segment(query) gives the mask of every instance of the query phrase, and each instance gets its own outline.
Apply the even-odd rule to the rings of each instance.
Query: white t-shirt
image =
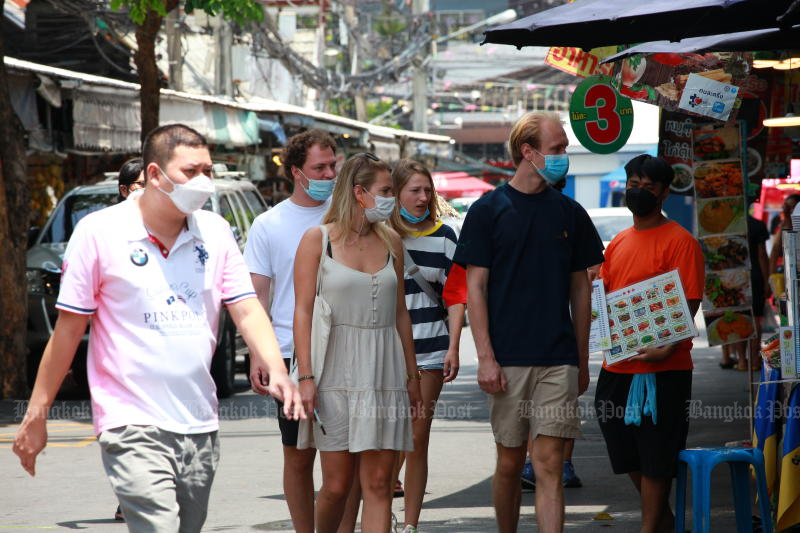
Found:
[[[231,304],[255,295],[246,266],[227,222],[216,214],[200,210],[187,217],[187,224],[165,259],[158,245],[150,240],[135,199],[89,214],[79,222],[66,248],[61,285],[56,308],[62,311],[92,316],[88,352],[88,374],[96,433],[126,425],[151,425],[180,434],[203,433],[218,430],[216,389],[210,371],[222,303]]]
[[[271,278],[274,289],[273,300],[270,311],[273,325],[282,355],[286,359],[291,358],[293,350],[293,334],[292,330],[295,299],[293,280],[293,271],[296,252],[302,237],[307,230],[320,224],[330,205],[329,200],[317,207],[303,207],[296,204],[290,199],[286,199],[256,218],[249,232],[244,254],[245,261],[251,273],[262,275]]]

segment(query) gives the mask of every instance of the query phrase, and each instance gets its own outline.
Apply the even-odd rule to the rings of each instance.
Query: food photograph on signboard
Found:
[[[752,295],[749,269],[734,269],[711,273],[707,273],[705,281],[703,308],[709,310],[723,308],[746,306],[752,305]]]
[[[738,197],[724,198],[697,199],[698,235],[702,237],[715,234],[746,233],[746,216],[743,198]]]
[[[743,308],[724,310],[714,312],[704,313],[707,329],[707,334],[709,345],[712,346],[731,343],[751,338],[755,331],[752,313],[752,308]]]
[[[700,162],[696,163],[694,171],[696,195],[700,198],[713,198],[739,196],[744,194],[744,183],[740,160],[730,161]]]
[[[745,235],[717,235],[713,236],[700,238],[699,240],[703,253],[706,271],[717,271],[738,268],[749,268],[750,264],[749,260],[748,245],[747,239]]]
[[[705,126],[693,130],[693,148],[694,160],[698,162],[702,161],[706,161],[730,159],[737,159],[741,157],[740,150],[740,133],[737,126],[729,127],[723,127]]]

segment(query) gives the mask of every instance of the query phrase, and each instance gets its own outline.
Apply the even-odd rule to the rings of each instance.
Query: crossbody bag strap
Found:
[[[423,277],[419,268],[415,263],[406,247],[404,245],[404,268],[406,273],[411,276],[422,290],[435,302],[444,310],[446,310],[443,305],[441,299],[427,280]]]
[[[328,231],[327,227],[323,223],[320,227],[322,234],[322,243],[321,254],[318,268],[316,284],[316,294],[319,295],[321,290],[321,286],[323,266],[323,262],[327,252],[328,243],[329,239]]]

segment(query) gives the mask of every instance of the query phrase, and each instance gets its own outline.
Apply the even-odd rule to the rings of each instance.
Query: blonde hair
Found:
[[[331,205],[323,220],[323,224],[332,224],[334,228],[331,237],[331,241],[336,241],[345,237],[353,226],[355,205],[357,205],[353,189],[357,184],[366,190],[373,185],[379,172],[384,171],[391,174],[391,169],[387,163],[379,160],[374,160],[365,154],[356,154],[345,163],[338,175],[332,196]],[[389,228],[384,223],[372,223],[373,229],[386,246],[393,258],[395,257],[394,249]]]
[[[430,212],[429,219],[435,222],[439,215],[439,208],[433,179],[429,170],[422,164],[416,161],[408,159],[402,159],[396,163],[392,172],[393,187],[396,200],[395,208],[389,220],[390,225],[401,237],[405,237],[414,231],[406,222],[400,213],[400,193],[414,175],[420,174],[429,180],[432,192],[428,206]]]
[[[524,115],[515,123],[511,131],[508,143],[509,152],[515,165],[518,166],[523,159],[522,150],[522,145],[526,143],[538,150],[541,146],[541,139],[540,139],[542,123],[547,120],[555,121],[558,125],[562,123],[561,118],[556,112],[531,112]]]

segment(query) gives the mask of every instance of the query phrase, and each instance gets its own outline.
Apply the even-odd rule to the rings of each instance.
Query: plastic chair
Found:
[[[762,532],[767,533],[774,533],[766,481],[763,452],[756,448],[735,448],[715,447],[713,448],[692,448],[681,451],[679,455],[676,492],[675,533],[684,533],[686,494],[687,466],[692,472],[692,495],[693,533],[708,533],[710,529],[710,480],[713,469],[720,463],[728,463],[732,480],[736,518],[737,533],[749,533],[753,531],[751,511],[750,488],[750,465],[754,467],[762,524]]]

